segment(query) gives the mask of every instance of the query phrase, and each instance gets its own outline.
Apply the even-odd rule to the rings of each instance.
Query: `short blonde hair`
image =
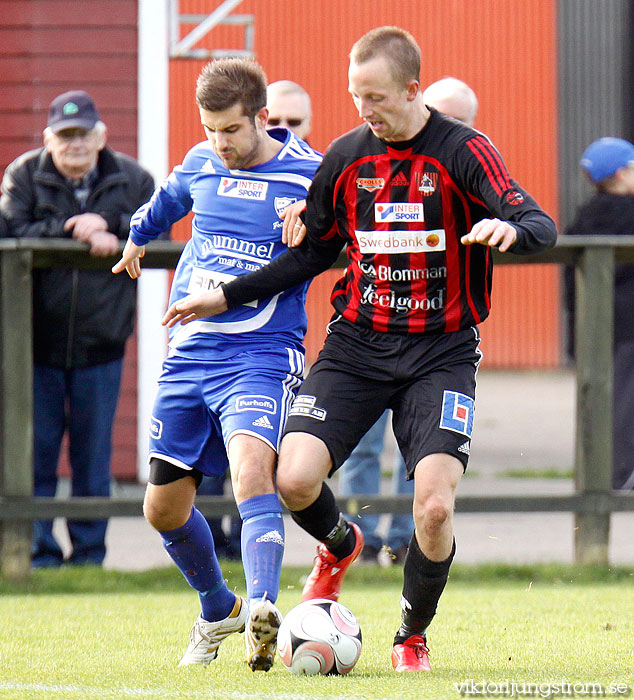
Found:
[[[362,36],[353,46],[350,53],[350,60],[358,64],[364,63],[378,56],[384,56],[389,65],[391,74],[396,83],[404,87],[412,80],[419,80],[421,60],[419,46],[411,34],[402,28],[394,26],[382,26],[374,29]]]

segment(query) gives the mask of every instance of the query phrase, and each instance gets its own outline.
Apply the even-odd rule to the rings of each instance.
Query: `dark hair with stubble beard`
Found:
[[[394,81],[399,85],[405,87],[410,80],[419,80],[421,59],[419,46],[411,34],[405,30],[395,26],[384,26],[373,29],[360,38],[353,46],[350,53],[350,59],[358,65],[382,55],[387,61]]]
[[[225,58],[211,61],[202,70],[197,80],[196,95],[196,102],[200,108],[213,112],[229,109],[238,103],[242,104],[244,115],[249,117],[253,121],[256,114],[267,104],[267,78],[262,68],[255,60],[248,58]]]

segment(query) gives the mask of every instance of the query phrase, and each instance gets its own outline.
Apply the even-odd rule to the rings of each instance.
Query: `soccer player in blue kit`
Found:
[[[144,505],[144,516],[160,534],[167,552],[200,598],[201,612],[192,629],[189,646],[179,665],[207,664],[216,658],[219,645],[230,633],[246,631],[247,661],[252,669],[268,671],[272,667],[281,615],[276,606],[284,544],[282,510],[275,490],[274,471],[285,419],[303,375],[306,282],[282,293],[240,306],[220,316],[170,328],[169,352],[161,375],[151,423],[150,474]],[[194,212],[192,235],[178,262],[170,295],[170,306],[195,291],[207,290],[265,265],[293,243],[291,233],[282,240],[282,218],[289,205],[304,198],[322,156],[286,128],[267,131],[266,76],[253,59],[218,59],[204,67],[197,81],[196,99],[207,140],[194,146],[144,206],[133,216],[130,235],[121,259],[112,269],[138,278],[146,244],[190,211]],[[213,539],[206,520],[193,503],[203,474],[225,473],[228,465],[243,526],[241,548],[247,588],[247,601],[227,588],[215,553]],[[300,220],[293,232],[303,233]]]

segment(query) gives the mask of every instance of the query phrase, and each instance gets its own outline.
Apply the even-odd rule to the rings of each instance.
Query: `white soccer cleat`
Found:
[[[277,636],[283,617],[278,608],[270,601],[263,598],[261,601],[252,604],[245,630],[245,638],[247,654],[247,662],[252,670],[268,671],[272,667],[277,646]]]
[[[248,610],[248,603],[240,596],[236,596],[236,602],[233,609],[227,618],[219,621],[211,622],[206,621],[199,615],[194,624],[190,633],[190,643],[184,655],[178,665],[183,666],[198,664],[206,666],[217,657],[218,649],[221,642],[232,633],[239,633],[244,631]]]

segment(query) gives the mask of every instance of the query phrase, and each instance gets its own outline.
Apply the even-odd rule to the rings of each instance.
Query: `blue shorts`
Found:
[[[150,458],[157,457],[184,469],[195,468],[207,475],[224,474],[228,467],[226,447],[231,437],[237,433],[252,435],[262,440],[277,451],[289,409],[302,380],[304,367],[304,355],[293,348],[246,351],[227,359],[211,360],[194,360],[173,356],[165,360],[153,411],[150,432]]]

